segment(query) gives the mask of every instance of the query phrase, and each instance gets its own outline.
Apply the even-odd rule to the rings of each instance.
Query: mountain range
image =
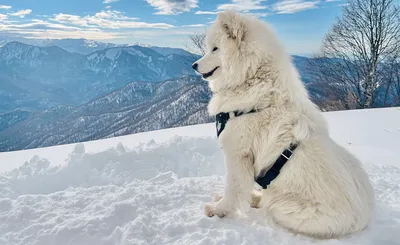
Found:
[[[0,130],[0,151],[7,151],[25,149],[70,143],[92,140],[166,128],[209,122],[213,119],[208,116],[206,109],[210,95],[207,84],[197,76],[184,76],[180,78],[156,83],[133,82],[116,91],[77,107],[69,106],[59,106],[33,114],[23,111],[16,112],[0,115],[0,127],[2,127],[1,120],[13,120],[18,122],[10,127],[3,125],[3,131]]]
[[[0,151],[7,151],[25,149],[85,141],[165,128],[209,122],[213,119],[208,116],[206,108],[210,95],[207,84],[194,74],[191,67],[192,62],[199,57],[182,49],[136,45],[121,45],[104,43],[82,39],[73,39],[55,40],[5,39],[0,37],[0,87]],[[310,69],[306,69],[308,58],[293,55],[293,60],[299,71],[304,82],[308,83],[312,82]]]
[[[59,105],[77,105],[85,103],[92,99],[113,91],[133,81],[156,82],[193,73],[191,66],[196,57],[186,51],[174,52],[168,49],[163,52],[148,47],[138,46],[116,47],[100,50],[87,55],[69,52],[57,46],[39,47],[17,42],[10,42],[0,48],[0,106],[0,113],[10,112],[15,109],[34,110],[43,110]]]
[[[131,45],[127,44],[121,44],[107,43],[84,39],[83,38],[79,39],[30,39],[21,37],[9,36],[0,36],[0,48],[10,42],[18,42],[34,46],[40,47],[44,47],[57,46],[69,52],[74,53],[85,55],[101,50],[109,48],[121,47],[134,46],[140,46],[140,44],[135,44]],[[141,45],[144,46],[150,47],[147,45]]]
[[[177,54],[185,56],[189,54],[187,51],[179,48],[161,47],[154,46],[143,44],[138,43],[130,44],[121,44],[107,43],[84,39],[73,39],[69,38],[65,39],[30,39],[19,37],[9,37],[0,35],[0,47],[4,46],[8,43],[13,42],[18,42],[34,46],[41,47],[47,47],[56,46],[61,48],[69,52],[78,54],[87,55],[92,53],[98,51],[111,48],[121,47],[140,46],[150,48],[163,55]]]

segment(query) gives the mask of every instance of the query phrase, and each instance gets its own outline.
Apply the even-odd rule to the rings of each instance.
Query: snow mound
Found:
[[[208,218],[203,215],[203,203],[211,201],[211,193],[222,192],[224,171],[223,158],[215,137],[176,136],[162,142],[150,140],[130,148],[122,142],[108,149],[95,152],[87,151],[92,142],[74,145],[69,151],[65,163],[52,161],[39,156],[34,156],[19,167],[0,174],[0,244],[11,245],[80,245],[97,244],[101,245],[122,244],[205,244],[322,244],[326,245],[345,244],[380,244],[391,245],[400,244],[400,185],[399,152],[376,141],[359,141],[364,135],[355,136],[357,131],[346,128],[353,133],[351,143],[345,136],[337,137],[341,143],[362,159],[375,189],[377,206],[373,221],[363,232],[338,240],[316,241],[303,236],[291,234],[265,220],[261,216],[255,208],[245,217],[230,219]],[[398,142],[400,131],[394,129],[391,133],[378,135],[387,135],[389,143]],[[382,128],[369,130],[374,134]],[[46,148],[49,152],[61,148]],[[157,136],[160,132],[152,132],[152,136]],[[371,113],[371,118],[377,117]],[[132,142],[135,136],[130,136]]]
[[[34,156],[31,160],[20,167],[0,175],[0,197],[16,198],[20,196],[29,194],[34,195],[42,194],[46,195],[73,187],[79,187],[88,188],[93,186],[114,185],[120,185],[137,180],[148,180],[166,172],[172,172],[181,177],[206,176],[216,174],[223,175],[224,169],[222,156],[218,149],[217,142],[210,138],[193,138],[175,137],[168,142],[158,145],[153,141],[143,144],[132,150],[128,150],[121,144],[108,150],[96,153],[85,153],[84,144],[76,144],[74,150],[69,154],[66,165],[61,166],[51,165],[48,160]]]

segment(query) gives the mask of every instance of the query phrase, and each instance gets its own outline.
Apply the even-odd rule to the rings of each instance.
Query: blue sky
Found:
[[[116,43],[141,43],[160,46],[183,47],[187,44],[189,34],[203,32],[216,17],[217,12],[232,8],[246,13],[255,15],[271,24],[291,54],[310,54],[318,50],[321,40],[340,13],[344,0],[202,0],[34,0],[0,0],[0,35],[20,36],[30,38],[83,38]]]

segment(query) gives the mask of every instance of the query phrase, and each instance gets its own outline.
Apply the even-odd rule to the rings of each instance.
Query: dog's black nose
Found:
[[[197,71],[198,65],[197,63],[194,63],[192,66],[193,69]]]

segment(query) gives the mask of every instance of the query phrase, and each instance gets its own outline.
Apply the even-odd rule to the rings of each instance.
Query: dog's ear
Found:
[[[217,20],[220,24],[223,31],[227,36],[227,37],[236,41],[239,42],[243,41],[245,38],[246,32],[246,28],[242,18],[241,18],[240,14],[237,13],[233,11],[225,11],[223,12],[218,14]]]

